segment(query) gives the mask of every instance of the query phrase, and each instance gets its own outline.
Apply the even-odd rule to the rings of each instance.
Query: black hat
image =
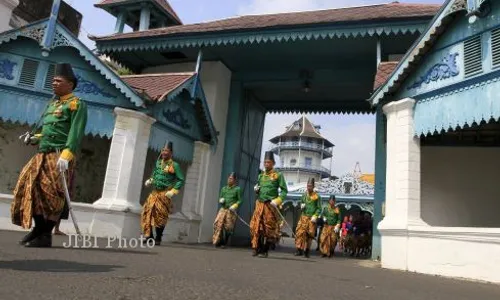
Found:
[[[315,183],[315,179],[316,178],[313,177],[309,178],[309,179],[307,183],[308,184],[310,184],[314,185]]]
[[[72,82],[73,84],[73,89],[75,89],[77,85],[78,81],[77,77],[76,77],[70,64],[66,63],[61,63],[63,64],[57,64],[55,68],[55,72],[54,76],[58,76],[63,77]]]
[[[274,157],[274,153],[271,151],[266,151],[265,154],[264,160],[270,160],[274,162],[275,162]]]
[[[173,152],[173,143],[169,141],[164,147],[163,150],[166,150],[167,149]]]

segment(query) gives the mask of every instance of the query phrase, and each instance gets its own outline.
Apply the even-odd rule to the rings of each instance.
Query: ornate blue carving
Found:
[[[17,64],[16,62],[11,61],[8,59],[2,59],[4,60],[0,60],[0,78],[4,78],[8,80],[13,80],[14,78],[13,74],[14,68]]]
[[[176,109],[178,110],[172,111],[169,109],[163,111],[162,113],[166,120],[171,123],[175,124],[180,127],[184,129],[190,129],[191,125],[189,124],[187,119],[185,119],[180,108]]]
[[[451,53],[442,59],[442,61],[436,64],[429,70],[425,74],[425,75],[420,77],[420,79],[415,82],[407,88],[409,90],[421,87],[423,83],[428,84],[432,81],[436,82],[436,81],[450,78],[459,75],[460,71],[457,66],[456,59],[459,53]]]
[[[116,98],[117,96],[111,94],[106,92],[102,89],[96,84],[90,81],[85,79],[79,75],[78,74],[76,75],[78,80],[77,87],[74,91],[89,94],[99,95],[100,94],[105,97],[110,98]]]

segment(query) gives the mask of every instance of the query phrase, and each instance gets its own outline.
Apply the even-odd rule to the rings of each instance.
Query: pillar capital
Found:
[[[150,125],[156,122],[156,119],[149,116],[141,112],[133,110],[121,108],[122,107],[117,107],[114,109],[114,113],[118,116],[119,116],[138,119],[147,123]]]
[[[413,110],[415,104],[415,100],[411,98],[407,98],[397,101],[391,102],[383,106],[383,111],[385,115],[389,115],[389,114],[406,110]]]

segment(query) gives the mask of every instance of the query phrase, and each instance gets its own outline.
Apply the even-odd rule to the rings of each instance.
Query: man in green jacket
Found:
[[[221,207],[215,220],[214,225],[213,243],[216,247],[221,246],[223,249],[227,244],[229,237],[232,235],[237,216],[237,208],[241,205],[242,201],[241,191],[240,187],[236,185],[236,173],[233,172],[229,175],[227,185],[221,189],[219,202]]]
[[[162,149],[161,156],[156,162],[152,177],[145,181],[145,187],[153,186],[153,191],[151,192],[143,206],[143,211],[141,217],[141,223],[142,231],[146,239],[153,239],[153,227],[156,232],[155,245],[160,245],[165,227],[172,209],[172,200],[174,196],[178,194],[180,189],[185,184],[184,176],[178,163],[172,160],[173,152],[173,142],[168,142],[167,146]]]
[[[277,210],[286,196],[288,191],[285,179],[283,174],[274,170],[275,161],[273,152],[267,151],[265,155],[264,165],[265,169],[258,177],[258,182],[254,189],[257,194],[257,198],[254,212],[250,224],[251,241],[253,252],[253,256],[267,257],[270,246],[279,240],[279,218]]]
[[[338,207],[336,207],[336,199],[334,195],[331,195],[328,206],[323,209],[323,213],[322,215],[325,222],[323,230],[321,234],[320,241],[320,250],[322,254],[322,257],[330,257],[334,255],[334,251],[336,247],[339,233],[341,225],[341,218],[340,211]]]
[[[75,156],[80,147],[87,121],[87,106],[83,101],[74,95],[73,91],[77,85],[77,79],[70,64],[57,64],[52,85],[55,96],[50,101],[41,118],[41,129],[38,123],[32,132],[27,133],[23,136],[25,144],[38,145],[38,153],[23,167],[13,193],[14,199],[11,205],[11,213],[12,223],[26,229],[31,228],[33,218],[35,222],[34,229],[19,242],[27,247],[52,247],[52,231],[64,208],[66,202],[62,178],[66,178],[66,185],[70,187],[70,179],[73,173],[75,165]]]
[[[302,213],[297,225],[296,230],[295,244],[297,249],[295,255],[299,256],[303,255],[308,258],[310,252],[310,248],[316,232],[316,222],[321,211],[321,197],[314,190],[315,180],[314,178],[310,178],[307,184],[307,191],[302,195],[301,204]]]

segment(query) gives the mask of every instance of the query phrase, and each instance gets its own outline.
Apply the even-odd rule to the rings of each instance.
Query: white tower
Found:
[[[271,149],[280,159],[280,164],[275,168],[284,174],[288,186],[292,186],[301,183],[306,182],[310,177],[314,177],[317,182],[321,179],[330,177],[331,173],[331,169],[323,167],[322,163],[324,159],[330,159],[330,167],[333,155],[332,152],[334,145],[319,134],[320,126],[313,125],[304,115],[291,125],[286,127],[286,131],[282,134],[271,139],[270,142],[274,144]]]

